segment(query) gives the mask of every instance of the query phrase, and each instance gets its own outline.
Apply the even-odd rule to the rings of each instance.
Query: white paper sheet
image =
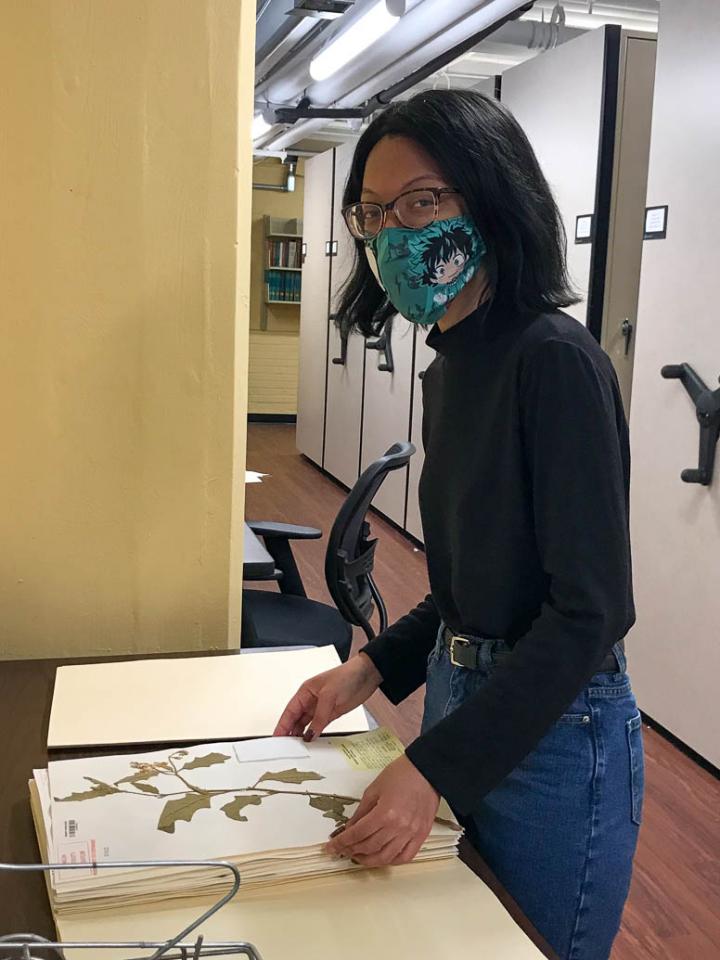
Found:
[[[104,746],[111,745],[198,742],[270,736],[290,698],[304,681],[341,663],[334,647],[323,647],[269,653],[263,656],[237,655],[167,659],[151,659],[61,667],[57,670],[48,737],[48,748]],[[361,707],[330,725],[329,734],[368,731],[368,719]]]
[[[245,470],[245,483],[248,484],[257,483],[261,483],[263,478],[264,478],[270,475],[264,473]]]

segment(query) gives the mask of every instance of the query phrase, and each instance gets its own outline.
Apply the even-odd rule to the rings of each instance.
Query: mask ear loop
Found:
[[[384,292],[387,292],[381,280],[376,256],[374,251],[369,242],[365,240],[364,245],[366,258],[369,266],[378,284]]]

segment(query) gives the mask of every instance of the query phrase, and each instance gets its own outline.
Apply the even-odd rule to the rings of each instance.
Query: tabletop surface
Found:
[[[22,660],[0,662],[0,729],[3,733],[0,785],[0,863],[34,863],[40,860],[30,808],[28,785],[33,769],[46,767],[48,762],[47,734],[56,667],[72,663],[87,663],[136,658],[116,656],[67,660]],[[31,933],[50,938],[55,935],[43,877],[37,873],[11,877],[0,870],[0,936],[9,933]],[[542,940],[469,844],[463,843],[463,861],[489,885],[519,925],[547,956],[553,956]],[[203,651],[197,653],[159,654],[156,656],[206,656],[214,652]],[[53,760],[66,756],[78,756],[77,752],[52,751]],[[236,655],[237,651],[216,651],[215,655]],[[113,753],[123,752],[113,747]]]

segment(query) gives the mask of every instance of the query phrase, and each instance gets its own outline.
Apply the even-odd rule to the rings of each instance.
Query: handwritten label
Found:
[[[369,733],[346,737],[334,737],[329,740],[332,746],[341,751],[351,768],[358,770],[381,770],[404,753],[403,745],[392,732],[384,727]]]

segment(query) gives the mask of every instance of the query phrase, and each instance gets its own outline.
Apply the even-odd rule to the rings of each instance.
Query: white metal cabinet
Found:
[[[564,222],[568,238],[567,256],[570,275],[583,300],[567,311],[585,323],[589,288],[592,244],[574,244],[576,216],[593,214],[595,206],[605,55],[605,27],[585,33],[551,51],[507,70],[502,77],[501,100],[512,112],[527,134],[543,171],[553,191]]]
[[[351,270],[355,246],[342,218],[342,197],[354,150],[354,144],[349,143],[335,149],[334,199],[331,261],[330,332],[330,348],[327,373],[326,425],[324,467],[333,476],[348,486],[353,485],[359,474],[363,379],[365,360],[364,342],[361,336],[353,334],[348,339],[344,362],[336,364],[332,361],[344,359],[341,338],[333,319],[338,304],[340,290]]]
[[[386,353],[368,349],[366,353],[363,417],[361,470],[385,452],[394,442],[408,440],[410,427],[410,401],[413,355],[413,327],[407,320],[398,315],[392,318],[384,333],[389,339],[394,369],[390,372],[379,368],[386,365]],[[388,474],[372,505],[400,526],[404,525],[407,481],[407,468]]]
[[[302,276],[302,295],[300,311],[300,328],[296,443],[299,450],[320,466],[323,462],[323,443],[325,420],[326,379],[328,344],[328,305],[330,266],[330,258],[325,255],[325,245],[331,236],[332,214],[333,150],[306,160],[305,169],[304,217],[304,239],[306,250]]]
[[[422,389],[422,376],[437,354],[425,342],[428,333],[427,328],[418,327],[415,332],[415,351],[414,355],[411,428],[410,439],[418,450],[409,464],[407,505],[405,529],[419,541],[423,542],[423,536],[418,497],[418,487],[424,459],[424,453],[422,441],[422,420],[423,412]]]
[[[720,326],[715,296],[720,248],[715,214],[720,208],[720,116],[716,99],[720,83],[720,7],[715,0],[665,0],[661,3],[647,200],[650,206],[668,205],[667,238],[644,241],[631,419],[633,466],[631,518],[638,620],[628,644],[631,675],[640,707],[714,765],[720,765],[720,699],[717,692],[720,658],[720,450],[712,487],[682,483],[680,472],[698,463],[698,425],[694,407],[678,380],[664,380],[659,372],[665,364],[690,363],[711,389],[716,389],[720,370]]]

